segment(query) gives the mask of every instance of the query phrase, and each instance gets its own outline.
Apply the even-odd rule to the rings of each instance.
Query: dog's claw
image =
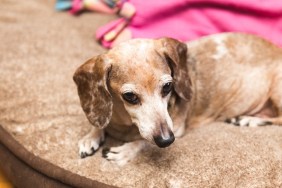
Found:
[[[96,151],[92,146],[91,151],[91,153],[83,152],[81,152],[80,157],[82,158],[86,158],[86,157],[94,155],[98,149]]]
[[[94,155],[99,148],[99,145],[94,143],[91,147],[87,148],[87,145],[85,145],[81,144],[79,153],[81,158],[86,158],[86,157]]]
[[[86,158],[85,153],[81,153],[80,156],[81,158],[85,158],[85,156]]]
[[[80,154],[81,159],[82,158],[85,158],[89,155],[85,152],[84,152]]]
[[[103,158],[107,158],[107,154],[110,152],[110,148],[104,148],[102,151],[102,156]]]
[[[232,123],[231,119],[229,118],[227,119],[223,122],[230,124]]]

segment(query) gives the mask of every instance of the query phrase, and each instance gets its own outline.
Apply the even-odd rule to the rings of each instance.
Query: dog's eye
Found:
[[[165,84],[164,83],[162,90],[162,96],[164,97],[169,94],[172,89],[173,84],[171,83],[173,82],[169,82]]]
[[[122,96],[124,100],[131,104],[135,104],[139,103],[139,99],[137,95],[132,92],[125,92],[127,93],[123,93]]]

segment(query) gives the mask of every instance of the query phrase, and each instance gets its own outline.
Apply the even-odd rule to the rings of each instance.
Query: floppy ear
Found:
[[[188,73],[187,58],[187,46],[186,44],[174,39],[170,38],[163,38],[159,40],[161,40],[162,46],[161,50],[164,55],[165,59],[169,66],[170,67],[172,76],[174,80],[174,89],[179,96],[183,99],[186,100],[190,100],[192,92],[191,87],[191,81]]]
[[[89,60],[78,68],[74,74],[73,78],[77,86],[78,93],[80,100],[81,105],[85,113],[87,118],[91,124],[97,127],[102,128],[106,127],[109,123],[112,115],[112,108],[113,104],[112,102],[112,98],[108,90],[107,84],[110,71],[111,71],[111,65],[104,62],[101,57],[97,57]]]

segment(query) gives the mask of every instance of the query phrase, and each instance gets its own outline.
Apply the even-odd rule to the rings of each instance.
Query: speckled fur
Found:
[[[226,34],[224,35],[216,35],[209,39],[195,45],[201,45],[196,51],[189,53],[185,44],[173,39],[166,38],[157,40],[145,39],[137,39],[126,42],[102,55],[96,57],[82,65],[74,75],[82,105],[87,117],[93,125],[102,128],[109,124],[108,131],[111,135],[127,141],[133,138],[138,138],[137,134],[149,142],[154,143],[153,137],[160,134],[167,134],[171,129],[177,137],[183,136],[186,124],[191,128],[217,121],[224,121],[243,126],[255,126],[275,124],[282,125],[282,94],[281,90],[282,84],[282,50],[270,43],[258,37],[244,34]],[[164,75],[171,75],[174,82],[174,92],[164,99],[160,98],[159,81]],[[135,91],[143,99],[139,106],[130,105],[123,101],[121,96],[125,87]],[[121,159],[121,153],[110,153],[109,149],[104,156],[111,156],[112,161],[115,155],[118,163],[126,164]],[[136,134],[117,134],[120,130]],[[144,144],[134,144],[143,148]],[[125,147],[128,154],[129,147]],[[139,132],[135,130],[137,125]],[[136,131],[128,131],[129,128]],[[190,43],[191,47],[196,44]]]
[[[182,112],[187,111],[185,107],[191,98],[191,85],[186,64],[187,56],[187,45],[174,39],[164,38],[159,40],[137,39],[122,44],[101,55],[94,57],[78,68],[74,75],[74,80],[77,86],[82,107],[88,119],[92,125],[101,129],[106,128],[107,132],[114,137],[126,141],[139,139],[143,138],[151,143],[155,143],[155,137],[161,136],[165,138],[169,138],[173,130],[178,138],[184,134],[185,115],[176,113],[171,117],[169,111]],[[93,128],[90,133],[79,142],[80,154],[82,157],[94,154],[98,147],[93,147],[100,144],[99,134],[93,134],[95,128]],[[129,104],[122,99],[122,94],[128,90],[133,91],[140,97],[140,104],[136,105]],[[162,97],[161,91],[163,84],[174,81],[174,89],[170,95]],[[125,130],[132,134],[121,134],[116,132],[122,132]],[[133,144],[142,148],[145,144]],[[117,156],[121,165],[126,162],[120,162],[121,157]],[[130,149],[126,153],[134,151],[128,147],[123,147]],[[92,144],[88,144],[92,136]],[[112,154],[107,154],[113,159]],[[170,105],[170,109],[168,110],[168,105]],[[139,143],[138,140],[133,142]],[[134,131],[127,131],[130,129]],[[89,146],[90,148],[84,147]]]
[[[191,43],[187,46],[198,47],[193,53],[189,53],[190,70],[189,74],[191,78],[193,87],[192,91],[194,95],[191,103],[190,118],[186,119],[189,126],[194,127],[214,121],[221,121],[240,116],[255,116],[260,117],[261,125],[264,122],[280,125],[282,124],[281,118],[282,114],[282,92],[281,88],[282,84],[282,50],[270,43],[256,36],[244,34],[225,34],[221,35],[215,35],[208,39],[196,44]]]

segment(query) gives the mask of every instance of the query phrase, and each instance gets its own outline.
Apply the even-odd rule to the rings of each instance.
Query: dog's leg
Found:
[[[224,122],[232,124],[236,126],[245,126],[254,127],[261,126],[272,125],[273,123],[267,119],[258,117],[248,116],[237,116],[239,117],[231,118],[228,119]]]
[[[81,158],[85,158],[85,157],[93,155],[98,149],[100,146],[104,141],[104,130],[96,128],[97,127],[91,127],[91,128],[90,132],[81,139],[78,144],[79,148],[79,153],[81,157]]]
[[[102,152],[103,157],[110,161],[115,163],[121,166],[125,165],[128,162],[134,158],[138,153],[140,151],[145,147],[146,143],[146,141],[144,140],[137,140],[132,142],[126,143],[121,146],[108,148],[104,148]]]
[[[282,95],[281,97],[277,96],[275,98],[274,94],[271,99],[267,101],[263,108],[257,113],[252,116],[240,116],[233,118],[227,119],[226,122],[229,123],[233,124],[237,126],[246,126],[253,127],[271,125],[282,125]]]
[[[168,107],[169,113],[173,122],[173,132],[175,137],[178,138],[182,137],[184,135],[186,127],[186,121],[188,114],[188,108],[189,103],[185,101],[180,99],[181,98],[176,98],[176,96],[172,96],[169,102],[169,109]]]
[[[185,120],[184,122],[180,124],[177,126],[175,126],[173,132],[175,137],[178,138],[182,137],[184,135],[186,126],[185,125]]]
[[[262,126],[273,125],[277,125],[282,126],[282,114],[281,116],[272,118],[265,118],[249,116],[240,116],[233,118],[228,119],[224,122],[229,123],[230,123],[236,126],[246,126],[253,127]]]
[[[275,86],[272,91],[271,101],[273,106],[276,108],[277,112],[277,117],[271,118],[266,119],[271,122],[272,122],[273,125],[278,125],[282,126],[282,94],[281,90],[282,86],[282,77],[280,73],[278,78],[277,78]],[[281,68],[280,66],[280,70],[278,69],[281,72]],[[281,61],[280,63],[282,63]]]
[[[176,114],[173,114],[172,116],[173,126],[174,124],[173,128],[173,132],[175,137],[178,138],[182,137],[184,135],[186,127],[186,121],[185,121],[187,117],[187,113],[185,113],[186,111]]]

